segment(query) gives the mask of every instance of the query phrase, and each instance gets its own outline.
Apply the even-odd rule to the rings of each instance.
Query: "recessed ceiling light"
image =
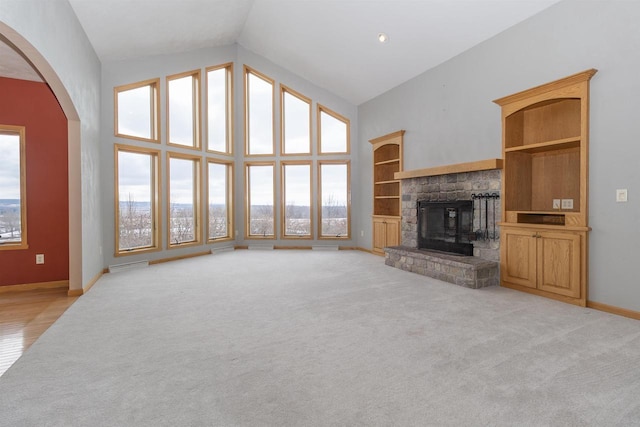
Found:
[[[378,39],[380,43],[386,43],[389,39],[388,35],[387,34],[382,32],[378,34]]]

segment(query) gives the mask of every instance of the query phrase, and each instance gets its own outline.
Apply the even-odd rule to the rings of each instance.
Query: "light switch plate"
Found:
[[[627,202],[628,198],[628,196],[627,189],[617,189],[616,192],[616,201],[619,202]]]
[[[36,254],[36,264],[43,264],[45,263],[44,258],[44,254]]]
[[[553,209],[560,209],[561,207],[561,199],[553,199],[553,203],[552,205]]]
[[[561,201],[561,205],[562,209],[573,209],[573,199],[562,199]]]

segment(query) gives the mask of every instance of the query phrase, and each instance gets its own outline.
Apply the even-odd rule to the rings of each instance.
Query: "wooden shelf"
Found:
[[[566,138],[550,141],[520,146],[505,148],[505,153],[516,152],[523,152],[531,154],[565,149],[578,148],[580,145],[581,137],[573,137],[571,138]]]
[[[442,175],[454,173],[459,173],[497,169],[502,169],[503,161],[497,158],[478,161],[442,166],[413,170],[397,172],[394,174],[394,178],[398,180],[420,177]]]
[[[399,159],[394,159],[390,160],[382,161],[374,163],[374,165],[382,165],[394,163],[399,163]]]

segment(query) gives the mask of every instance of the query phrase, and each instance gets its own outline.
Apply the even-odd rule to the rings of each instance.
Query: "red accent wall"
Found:
[[[69,279],[68,174],[68,143],[67,120],[55,96],[45,83],[41,83],[0,77],[0,124],[26,126],[26,169],[28,250],[0,250],[0,286],[65,280]],[[45,254],[45,264],[35,265],[36,254]]]

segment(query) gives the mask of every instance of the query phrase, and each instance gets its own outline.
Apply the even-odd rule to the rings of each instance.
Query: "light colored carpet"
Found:
[[[640,322],[500,288],[468,289],[385,266],[381,257],[353,251],[235,251],[106,275],[56,322],[0,380],[0,426],[326,426],[425,425],[444,426],[591,425],[640,425]]]

